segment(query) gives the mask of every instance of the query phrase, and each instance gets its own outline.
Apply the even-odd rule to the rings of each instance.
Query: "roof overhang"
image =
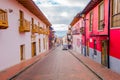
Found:
[[[27,9],[37,17],[44,22],[47,26],[51,26],[52,25],[45,16],[42,12],[36,5],[32,0],[16,0]]]
[[[72,27],[81,17],[82,19],[82,14],[86,14],[96,6],[102,1],[104,0],[91,0],[83,10],[83,11],[77,14],[74,18],[70,24]]]
[[[96,6],[102,1],[104,0],[91,0],[87,5],[82,12],[82,14],[86,14]]]
[[[79,12],[79,14],[78,12],[76,16],[75,16],[70,24],[72,26],[77,22],[78,22],[81,17],[81,12]]]

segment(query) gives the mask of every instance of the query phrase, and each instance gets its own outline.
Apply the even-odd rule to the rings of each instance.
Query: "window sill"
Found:
[[[120,29],[120,27],[112,27],[109,29]]]

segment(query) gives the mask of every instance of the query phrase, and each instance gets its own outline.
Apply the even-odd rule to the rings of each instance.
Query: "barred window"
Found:
[[[104,26],[104,3],[102,2],[99,6],[99,23],[98,30],[103,30]]]
[[[112,27],[120,27],[120,0],[113,0],[112,5]]]
[[[91,12],[90,15],[90,22],[89,31],[92,31],[93,25],[93,12]]]

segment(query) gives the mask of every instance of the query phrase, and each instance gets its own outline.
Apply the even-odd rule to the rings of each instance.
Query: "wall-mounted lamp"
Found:
[[[13,9],[10,9],[8,10],[10,14],[11,13],[13,12]]]

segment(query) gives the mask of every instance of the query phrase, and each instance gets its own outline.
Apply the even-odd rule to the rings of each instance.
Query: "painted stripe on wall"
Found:
[[[120,59],[118,59],[114,57],[110,56],[110,69],[118,73],[120,73]]]
[[[93,48],[89,48],[90,53],[89,51],[89,57],[95,61],[101,64],[101,52],[97,50],[97,55],[94,55],[94,49]]]

